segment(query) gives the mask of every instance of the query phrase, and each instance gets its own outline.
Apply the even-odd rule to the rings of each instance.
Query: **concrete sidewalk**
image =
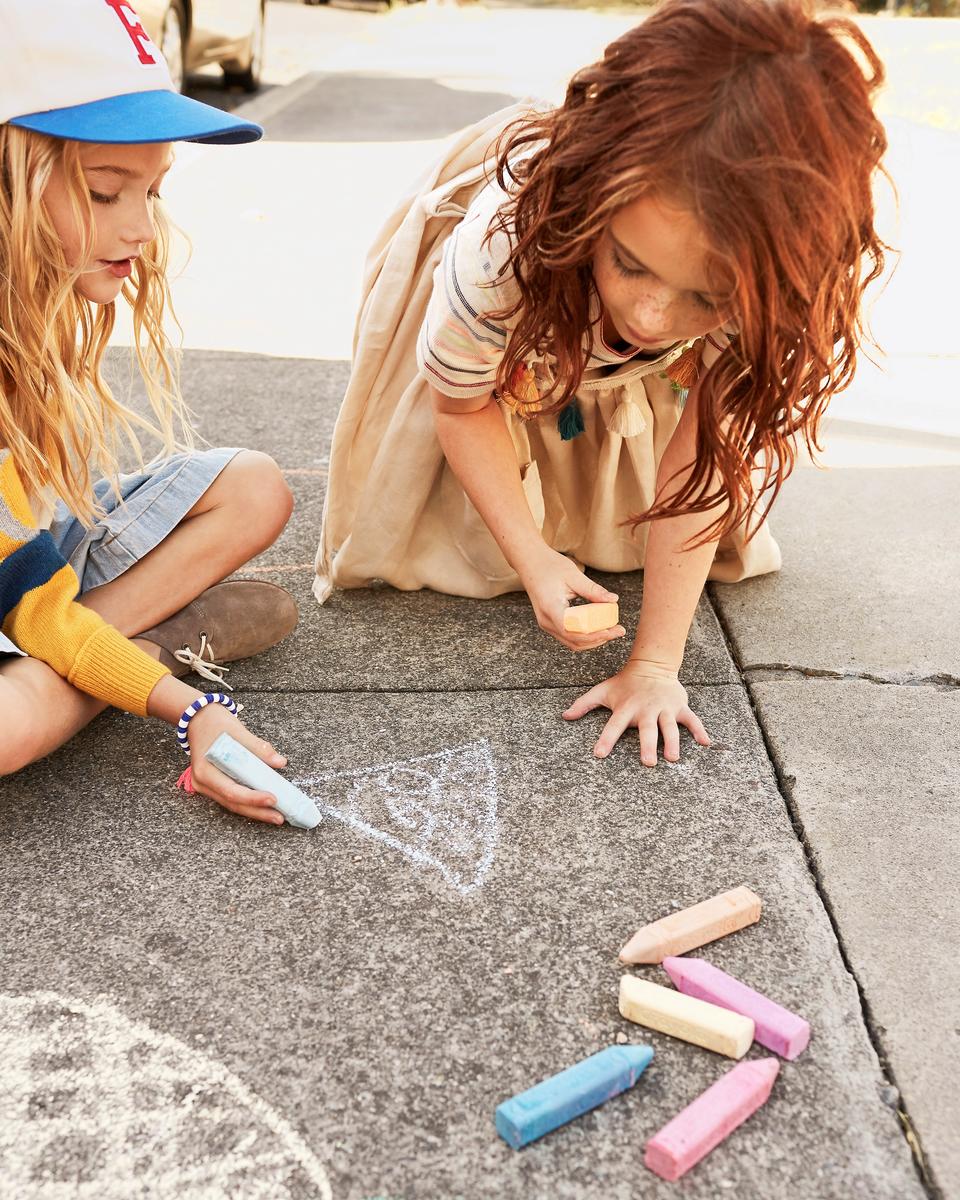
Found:
[[[715,740],[708,752],[684,739],[682,763],[644,772],[628,739],[602,764],[589,755],[602,715],[568,726],[558,715],[581,688],[615,667],[621,648],[604,659],[567,656],[537,633],[519,596],[481,605],[429,593],[355,592],[319,608],[308,595],[329,427],[344,376],[343,365],[200,353],[188,356],[183,382],[212,442],[247,440],[277,454],[298,497],[298,513],[279,543],[254,569],[292,589],[302,607],[301,626],[287,643],[232,673],[250,725],[291,754],[289,774],[319,798],[327,817],[313,834],[254,828],[173,789],[179,761],[169,731],[119,715],[105,717],[57,754],[5,784],[1,820],[6,849],[0,1026],[5,1052],[22,1047],[4,1078],[3,1164],[18,1196],[91,1195],[305,1196],[368,1197],[654,1197],[673,1193],[641,1167],[643,1140],[727,1067],[717,1056],[631,1026],[617,1015],[618,948],[639,923],[744,882],[765,898],[761,924],[708,948],[707,958],[808,1016],[816,1032],[808,1052],[783,1068],[770,1105],[687,1179],[689,1197],[923,1197],[864,1014],[739,675],[708,603],[700,613],[683,674]],[[492,1110],[502,1098],[618,1039],[653,1042],[655,1063],[635,1091],[519,1154],[493,1133]],[[628,612],[637,611],[639,580],[614,578]],[[265,429],[264,395],[283,396]],[[287,1148],[275,1162],[277,1127]]]
[[[829,441],[830,474],[798,470],[773,515],[786,566],[779,576],[710,591],[698,611],[682,675],[715,740],[708,752],[684,738],[682,763],[643,771],[629,738],[602,764],[589,755],[603,714],[568,726],[559,714],[579,691],[617,667],[626,647],[574,657],[538,633],[522,595],[485,603],[381,589],[336,595],[321,609],[310,595],[330,436],[349,368],[346,358],[361,249],[410,174],[436,154],[437,135],[512,98],[517,64],[468,80],[448,12],[445,71],[431,74],[428,49],[403,79],[382,71],[398,44],[371,33],[371,49],[257,102],[271,141],[233,153],[186,152],[170,193],[197,249],[178,296],[188,335],[183,388],[210,443],[253,445],[277,457],[298,503],[282,539],[246,571],[291,588],[302,622],[287,643],[231,672],[250,725],[290,754],[288,775],[316,795],[325,819],[313,834],[251,827],[172,786],[182,764],[167,728],[109,714],[49,759],[1,785],[0,1178],[15,1197],[333,1197],[339,1200],[739,1197],[743,1200],[903,1200],[959,1196],[956,864],[960,836],[955,800],[960,652],[949,596],[960,572],[953,517],[960,446],[951,436],[895,435],[851,419]],[[633,1027],[617,1014],[618,948],[641,923],[744,882],[765,899],[761,923],[705,949],[703,956],[808,1017],[815,1033],[807,1053],[782,1068],[769,1104],[679,1185],[664,1185],[642,1167],[643,1141],[730,1065],[712,1054]],[[654,1044],[655,1062],[635,1090],[517,1154],[492,1129],[497,1102],[620,1038]],[[631,630],[642,581],[613,577]],[[565,38],[582,38],[587,14],[564,14]],[[493,34],[469,11],[461,21]],[[390,139],[377,116],[393,112]]]

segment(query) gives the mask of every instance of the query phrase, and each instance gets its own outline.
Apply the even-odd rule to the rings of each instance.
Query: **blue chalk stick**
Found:
[[[311,829],[320,823],[321,817],[314,802],[306,795],[229,735],[223,732],[204,755],[214,765],[235,781],[251,788],[273,794],[277,801],[277,808],[290,824],[298,828]]]
[[[590,1110],[634,1085],[654,1057],[653,1047],[627,1044],[609,1047],[564,1070],[522,1093],[500,1104],[496,1109],[495,1122],[498,1133],[513,1148],[518,1149]]]

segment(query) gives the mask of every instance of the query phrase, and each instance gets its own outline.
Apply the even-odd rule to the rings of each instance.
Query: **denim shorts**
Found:
[[[239,450],[235,448],[217,448],[204,451],[178,454],[148,465],[142,471],[119,476],[119,497],[106,479],[95,484],[94,492],[103,512],[88,529],[59,500],[49,530],[59,552],[78,575],[81,593],[116,579],[165,539],[185,517]],[[0,632],[0,661],[4,654],[23,654],[12,641]]]

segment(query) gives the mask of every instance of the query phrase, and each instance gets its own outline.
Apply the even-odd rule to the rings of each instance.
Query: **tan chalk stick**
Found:
[[[620,951],[620,961],[627,963],[661,963],[664,958],[683,954],[758,921],[761,915],[762,903],[760,898],[747,887],[741,886],[660,919],[641,928]]]
[[[752,1019],[665,987],[629,975],[621,976],[619,995],[619,1010],[622,1016],[634,1022],[735,1059],[741,1058],[752,1044],[755,1026]]]
[[[593,603],[571,606],[566,609],[564,615],[564,628],[565,632],[591,633],[612,628],[618,624],[619,620],[618,604],[614,602]]]

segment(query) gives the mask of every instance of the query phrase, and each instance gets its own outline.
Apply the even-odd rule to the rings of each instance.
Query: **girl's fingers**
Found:
[[[273,797],[247,789],[239,788],[228,795],[221,789],[216,793],[212,790],[205,790],[202,785],[194,789],[199,794],[213,800],[228,812],[261,822],[274,825],[283,824],[283,818],[275,806]]]
[[[195,769],[191,776],[195,789],[202,794],[233,810],[239,808],[276,809],[276,798],[269,793],[249,788],[237,783],[221,772],[208,765],[199,775]]]
[[[232,813],[259,822],[278,826],[284,824],[282,815],[274,809],[266,809],[255,806],[235,806],[223,804],[220,805]]]
[[[270,766],[276,768],[285,766],[288,758],[279,752],[268,742],[249,733],[249,741],[243,742],[248,748]]]
[[[254,734],[239,722],[235,722],[239,727],[232,733],[236,740],[262,760],[275,769],[286,765],[287,757],[278,752],[272,744]]]
[[[593,603],[618,602],[618,594],[611,592],[585,575],[580,573],[578,578],[573,581],[572,588],[576,595]]]
[[[679,730],[676,720],[667,713],[661,713],[659,720],[659,727],[663,742],[663,755],[666,761],[676,762],[680,759]]]
[[[600,630],[590,634],[575,635],[581,647],[585,649],[590,649],[625,636],[626,630],[619,624],[608,629]]]
[[[649,722],[638,726],[641,751],[641,762],[647,767],[657,767],[657,751],[659,731],[657,724]]]
[[[710,738],[705,728],[699,718],[689,707],[684,707],[677,716],[678,722],[687,728],[698,744],[705,746],[710,746]]]
[[[624,711],[612,713],[594,748],[593,754],[598,758],[605,758],[612,750],[624,732],[631,723],[629,716]]]
[[[576,652],[591,650],[603,645],[610,641],[616,640],[626,635],[626,630],[618,625],[608,629],[589,634],[571,634],[564,632],[559,639],[570,649]]]
[[[574,701],[562,715],[566,720],[575,720],[604,705],[602,686],[598,686],[591,689]]]
[[[264,793],[255,792],[249,789],[240,789],[228,796],[221,794],[208,796],[225,809],[234,814],[265,823],[278,825],[283,823],[283,817],[276,808],[273,797],[267,796],[263,799],[249,799],[264,797]]]

